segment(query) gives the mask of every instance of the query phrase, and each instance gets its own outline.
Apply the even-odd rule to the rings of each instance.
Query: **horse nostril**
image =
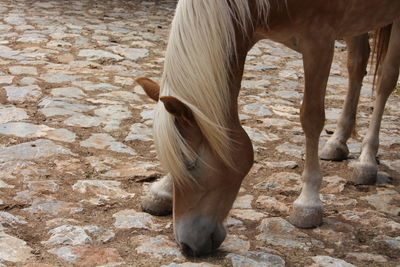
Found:
[[[193,257],[195,256],[193,250],[185,243],[181,243],[181,247],[183,252],[183,254],[187,255],[185,256]]]

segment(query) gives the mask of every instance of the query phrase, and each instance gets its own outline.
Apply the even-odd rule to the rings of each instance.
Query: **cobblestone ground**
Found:
[[[182,256],[173,238],[171,217],[153,217],[140,211],[140,198],[150,183],[164,174],[156,160],[151,133],[153,103],[146,98],[134,82],[134,78],[145,75],[156,79],[160,77],[169,26],[176,1],[54,1],[0,0],[0,266],[285,266],[400,266],[400,184],[400,102],[398,94],[390,97],[382,126],[379,183],[373,186],[354,186],[349,180],[351,159],[343,162],[322,162],[324,179],[321,195],[326,207],[324,225],[316,229],[298,230],[286,221],[290,204],[299,193],[304,139],[299,122],[299,105],[302,95],[302,64],[300,55],[269,41],[261,42],[249,53],[240,101],[243,124],[254,142],[256,163],[244,183],[227,223],[230,235],[215,255],[200,259],[188,259]],[[346,91],[345,46],[338,41],[327,96],[327,123],[323,134],[325,140],[333,129]],[[357,131],[359,135],[349,141],[352,159],[359,155],[361,137],[365,134],[372,105],[370,76],[362,93]]]

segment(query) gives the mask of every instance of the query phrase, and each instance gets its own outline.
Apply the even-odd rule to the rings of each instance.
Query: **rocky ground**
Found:
[[[349,165],[359,154],[361,138],[365,134],[372,108],[371,77],[367,79],[362,94],[358,118],[358,136],[350,140],[351,159],[343,162],[322,162],[324,180],[321,195],[326,207],[324,225],[316,229],[298,230],[287,222],[288,209],[300,190],[304,138],[299,121],[299,105],[302,95],[303,80],[301,56],[276,43],[261,41],[249,54],[240,98],[242,122],[254,142],[255,163],[243,186],[227,221],[229,234],[218,253],[206,258],[190,259],[183,257],[173,239],[171,217],[154,217],[140,211],[140,198],[150,183],[164,174],[156,159],[151,134],[153,104],[134,83],[134,78],[145,75],[156,79],[160,77],[169,26],[176,1],[141,1],[137,0],[93,1],[56,1],[0,0],[0,266],[285,266],[399,266],[400,256],[400,101],[398,92],[390,97],[382,126],[381,137],[379,184],[371,186],[354,186],[348,179],[351,173]],[[327,96],[327,120],[321,143],[329,136],[338,117],[347,86],[345,63],[345,46],[338,41]]]

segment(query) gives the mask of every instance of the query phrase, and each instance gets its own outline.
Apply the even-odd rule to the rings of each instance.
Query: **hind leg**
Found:
[[[160,216],[168,215],[172,213],[172,205],[173,199],[172,194],[173,188],[172,177],[168,174],[158,181],[153,184],[150,188],[149,192],[142,198],[141,204],[143,211],[147,212],[153,215]]]
[[[378,168],[376,160],[379,144],[379,132],[385,105],[389,96],[395,88],[399,76],[400,58],[400,21],[396,21],[393,25],[387,53],[380,70],[381,74],[378,81],[377,94],[374,105],[374,109],[368,131],[363,141],[361,154],[358,162],[354,164],[354,170],[352,180],[357,184],[372,184],[376,182],[377,172]]]
[[[351,135],[355,125],[357,107],[363,78],[366,72],[367,65],[370,52],[370,48],[368,40],[368,33],[345,40],[348,47],[348,58],[347,65],[349,76],[349,88],[343,108],[342,112],[338,121],[336,129],[334,133],[329,139],[323,148],[320,153],[320,158],[326,160],[342,160],[347,158],[349,151],[346,143]]]

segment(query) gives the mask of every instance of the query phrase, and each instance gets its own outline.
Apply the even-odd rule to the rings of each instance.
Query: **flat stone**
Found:
[[[24,143],[12,146],[0,148],[0,162],[5,162],[13,160],[23,160],[38,159],[44,157],[49,157],[61,154],[72,155],[71,151],[49,140],[40,139],[38,140]]]
[[[51,129],[47,131],[46,132],[46,137],[53,140],[65,142],[70,142],[68,143],[74,142],[76,138],[76,134],[66,129]]]
[[[3,232],[0,232],[0,262],[3,261],[7,261],[17,263],[25,262],[29,259],[31,258],[32,254],[31,255],[32,248],[28,246],[26,242],[22,240],[9,235]]]
[[[109,119],[120,120],[126,119],[131,117],[132,114],[126,106],[118,105],[111,105],[109,106],[103,107],[99,109],[96,109],[94,112],[97,116]]]
[[[325,204],[324,205],[343,206],[356,206],[358,202],[356,199],[350,198],[344,196],[333,194],[320,194],[321,201]]]
[[[119,89],[119,87],[107,83],[103,83],[95,84],[89,82],[89,83],[80,85],[84,88],[85,91],[111,91]]]
[[[53,215],[57,215],[61,213],[75,214],[80,212],[84,210],[83,209],[80,205],[80,204],[61,201],[59,201],[51,199],[42,199],[44,200],[35,201],[31,207],[22,209],[24,210],[34,214],[41,213],[45,213]]]
[[[0,122],[1,124],[6,123],[12,121],[19,121],[24,120],[29,118],[29,117],[24,109],[18,108],[14,106],[3,106],[5,107],[0,107]]]
[[[267,168],[286,168],[293,169],[299,166],[298,165],[296,162],[292,161],[283,161],[281,162],[266,162],[264,163]]]
[[[130,131],[128,135],[125,139],[125,141],[137,140],[144,141],[152,141],[153,139],[153,133],[152,129],[145,125],[141,123],[136,123],[131,126]]]
[[[179,263],[181,264],[176,263],[172,263],[168,265],[163,265],[160,267],[223,267],[220,265],[216,265],[204,262],[200,263],[184,262],[186,263]]]
[[[225,251],[233,253],[239,253],[248,251],[250,248],[250,242],[247,240],[245,240],[236,235],[228,235],[227,237],[222,244],[220,248]]]
[[[119,76],[115,76],[114,79],[115,83],[122,85],[125,85],[130,86],[134,84],[134,80],[132,78]]]
[[[249,251],[251,252],[245,252],[238,254],[231,253],[226,256],[226,258],[230,259],[233,267],[285,267],[285,261],[279,256],[271,254],[269,254],[261,252],[255,252]]]
[[[109,49],[115,53],[123,56],[127,59],[136,61],[135,60],[149,56],[149,51],[148,49],[140,48],[126,48],[119,46],[114,46],[112,47],[108,47],[108,49]]]
[[[283,247],[288,248],[299,248],[308,251],[311,247],[315,246],[319,247],[323,247],[322,243],[316,240],[311,238],[306,234],[300,231],[291,224],[284,219],[279,217],[273,217],[269,218],[263,219],[260,225],[257,229],[261,232],[256,238],[259,240],[261,240],[270,245]]]
[[[400,159],[398,160],[381,160],[380,163],[385,166],[392,170],[398,172],[396,173],[400,173]]]
[[[391,237],[384,235],[379,235],[373,239],[374,242],[383,244],[393,249],[398,250],[400,251],[400,236],[395,237]]]
[[[122,182],[110,180],[78,180],[72,187],[73,190],[81,193],[85,193],[89,192],[98,196],[107,196],[113,198],[127,198],[132,197],[135,195],[126,192],[120,188]]]
[[[279,72],[279,77],[286,79],[292,79],[296,80],[300,78],[302,76],[300,75],[299,75],[297,71],[291,70],[283,70]]]
[[[70,247],[64,246],[65,247],[56,248],[49,250],[49,253],[53,254],[64,260],[77,266],[117,266],[123,264],[123,260],[117,250],[113,248],[106,248],[86,247],[78,246],[74,247]]]
[[[284,213],[288,213],[289,209],[288,205],[284,202],[285,198],[284,196],[280,195],[274,196],[276,197],[262,195],[257,198],[256,202],[263,207],[263,210],[270,211],[276,211]],[[280,200],[276,199],[279,198]]]
[[[271,83],[270,81],[266,80],[242,80],[241,85],[242,88],[253,89],[264,90],[268,88]]]
[[[330,244],[339,247],[346,247],[350,246],[356,239],[355,235],[356,231],[354,227],[350,224],[342,222],[336,218],[328,217],[324,217],[324,222],[321,226],[311,230],[314,234],[314,236],[318,236],[319,240],[324,240],[325,244]]]
[[[142,212],[138,212],[134,210],[130,209],[132,210],[123,210],[116,213],[113,216],[116,220],[114,224],[115,227],[119,229],[143,229],[157,231],[160,226],[160,225],[154,223],[151,215],[147,213]]]
[[[61,83],[70,82],[79,79],[83,77],[82,75],[62,74],[45,74],[40,76],[41,79],[49,83]]]
[[[109,99],[114,99],[114,100],[130,102],[135,101],[141,101],[141,99],[136,94],[126,91],[111,91],[113,92],[100,94],[97,96],[101,97],[105,97]]]
[[[151,237],[143,235],[138,235],[131,238],[131,242],[135,249],[137,253],[147,255],[159,260],[164,259],[168,256],[172,256],[178,259],[184,259],[176,243],[170,240],[167,236],[159,235],[155,237]]]
[[[366,200],[370,205],[374,206],[377,210],[397,216],[399,216],[400,214],[400,207],[394,204],[400,202],[400,195],[397,191],[389,189],[381,188],[377,188],[377,194],[369,195],[370,196],[361,197],[361,199]]]
[[[46,117],[61,116],[65,116],[78,114],[76,112],[62,108],[52,107],[54,108],[44,108],[40,109],[41,114],[42,112]]]
[[[87,112],[97,107],[93,105],[80,104],[65,102],[65,100],[69,100],[70,99],[60,98],[53,98],[47,97],[45,98],[44,98],[40,101],[39,106],[46,108],[52,108],[56,107],[61,108],[72,111],[73,112]]]
[[[4,18],[4,21],[10,24],[15,25],[22,25],[26,23],[25,19],[23,17],[16,15],[12,14]]]
[[[102,121],[100,118],[86,115],[73,113],[74,115],[64,121],[64,124],[71,126],[87,128],[99,126],[100,125]],[[61,115],[68,115],[60,110],[61,109],[56,110],[52,109],[54,110],[51,110],[51,114],[47,113],[46,115],[54,115],[52,116]]]
[[[2,211],[0,211],[0,228],[4,225],[14,227],[16,227],[21,224],[27,224],[26,220],[23,217],[14,215],[10,213]]]
[[[109,135],[107,134],[92,134],[92,136],[87,139],[86,140],[81,142],[81,146],[88,147],[92,147],[98,149],[105,149],[117,152],[123,153],[127,153],[132,155],[136,155],[136,152],[135,152],[130,148],[122,143],[115,141],[115,139]]]
[[[377,263],[386,263],[387,261],[387,260],[384,256],[370,253],[356,252],[352,253],[348,253],[346,257],[354,259],[360,262]]]
[[[296,145],[286,142],[282,144],[275,147],[275,148],[278,152],[288,154],[286,155],[292,156],[298,158],[302,158],[302,157],[304,153],[304,148],[301,146]]]
[[[314,256],[316,257],[312,257],[312,259],[315,263],[309,266],[312,267],[358,267],[345,261],[340,259],[335,258],[328,256]]]
[[[4,163],[0,163],[0,178],[3,179],[14,179],[18,177],[18,178],[29,179],[33,176],[41,175],[40,174],[41,170],[37,167],[35,163],[28,161],[9,161]]]
[[[29,138],[39,137],[43,137],[46,135],[46,131],[47,131],[52,128],[45,125],[35,125],[30,123],[22,122],[7,122],[9,123],[0,124],[0,134],[7,135],[12,135],[20,137]]]
[[[263,213],[257,212],[255,210],[247,209],[232,209],[230,213],[232,215],[240,219],[253,221],[257,221],[267,216],[267,215]]]
[[[390,232],[396,233],[400,232],[400,224],[388,218],[381,213],[373,210],[344,210],[339,213],[345,220],[349,221],[358,225],[366,227],[370,229],[379,229],[384,230]]]
[[[268,177],[262,182],[255,185],[254,188],[261,190],[269,190],[281,192],[284,191],[292,191],[299,192],[301,188],[301,177],[299,174],[292,172],[280,172],[278,173],[274,173],[270,176]]]
[[[232,209],[251,209],[251,203],[254,198],[252,195],[243,195],[245,196],[240,196],[236,198],[235,203],[234,201]]]
[[[343,178],[338,176],[326,176],[324,177],[323,178],[323,182],[328,184],[324,185],[326,186],[322,186],[321,193],[339,193],[343,191],[346,183],[347,182],[346,179]]]
[[[74,87],[59,87],[61,88],[56,88],[51,91],[51,94],[56,97],[65,97],[80,98],[84,97],[86,95],[83,91],[78,88]]]
[[[26,66],[11,66],[13,67],[9,67],[9,70],[12,75],[20,75],[24,74],[29,75],[38,75],[38,73],[36,67]]]
[[[12,84],[14,77],[15,76],[1,76],[0,74],[0,84]]]
[[[243,106],[243,111],[247,113],[252,114],[259,116],[268,116],[272,115],[272,113],[265,105],[255,102],[257,103],[248,104]]]
[[[53,193],[58,191],[60,187],[54,180],[44,180],[42,181],[29,181],[27,184],[28,189],[33,191],[42,192],[53,192]]]
[[[96,49],[83,49],[79,51],[78,56],[81,57],[86,57],[88,61],[89,60],[101,60],[99,59],[108,60],[114,60],[119,61],[124,59],[124,58],[120,56],[110,52],[102,50]]]
[[[18,37],[17,42],[26,43],[32,43],[37,44],[42,43],[48,41],[48,40],[44,35],[40,34],[32,33],[28,33],[30,34],[23,34],[19,39]]]
[[[299,93],[295,91],[289,90],[281,90],[274,92],[274,96],[275,95],[282,98],[288,99],[295,98],[293,99],[298,99],[303,97],[303,94]]]
[[[42,95],[41,90],[39,86],[35,85],[30,85],[26,86],[20,86],[22,87],[16,86],[8,86],[2,87],[6,90],[8,102],[9,101],[23,102],[30,101],[35,101]]]
[[[53,229],[48,232],[52,235],[51,236],[47,241],[42,242],[43,244],[48,245],[81,245],[89,243],[93,240],[88,236],[83,228],[78,226],[67,225],[63,225]]]
[[[264,143],[269,142],[276,141],[280,139],[277,135],[273,134],[268,134],[260,130],[254,128],[246,127],[248,126],[243,126],[244,129],[252,141],[260,143]]]
[[[154,170],[158,165],[153,163],[147,162],[143,162],[135,160],[134,162],[130,161],[120,161],[110,157],[87,157],[88,160],[92,167],[103,176],[110,177],[142,177],[157,176],[158,172]]]

